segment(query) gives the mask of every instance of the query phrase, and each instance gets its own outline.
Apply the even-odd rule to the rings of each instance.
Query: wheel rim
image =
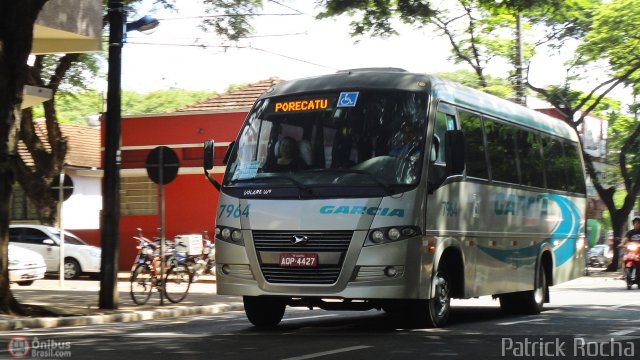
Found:
[[[131,280],[130,293],[133,301],[137,304],[141,305],[147,302],[151,294],[152,286],[153,288],[151,275],[149,269],[145,267],[138,267],[135,271],[133,276]]]
[[[539,272],[538,275],[538,280],[536,285],[536,289],[534,291],[534,300],[536,304],[540,305],[544,303],[544,298],[545,294],[544,287],[545,281],[543,272]]]
[[[76,277],[78,273],[78,270],[76,264],[72,262],[65,262],[64,267],[64,275],[66,279],[72,279]]]
[[[434,280],[435,282],[434,315],[439,318],[445,317],[447,313],[450,303],[450,292],[449,285],[445,277],[441,273],[437,273]]]
[[[192,279],[191,273],[184,267],[170,268],[164,281],[164,289],[165,295],[169,301],[176,303],[182,301],[187,295]]]

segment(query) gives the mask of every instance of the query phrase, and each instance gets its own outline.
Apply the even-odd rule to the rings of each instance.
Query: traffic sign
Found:
[[[74,187],[73,181],[71,177],[63,173],[63,183],[62,187],[63,193],[63,201],[65,201],[72,195]],[[60,176],[56,175],[53,179],[51,185],[51,194],[55,199],[59,199],[60,185]]]
[[[164,146],[158,146],[151,151],[146,159],[145,166],[148,176],[154,183],[162,185],[168,184],[176,178],[179,167],[179,160],[177,154],[171,148]]]

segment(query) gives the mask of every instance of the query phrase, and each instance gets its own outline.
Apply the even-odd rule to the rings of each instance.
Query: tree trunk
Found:
[[[26,81],[27,67],[27,60],[31,49],[33,38],[33,26],[42,7],[47,0],[23,0],[19,1],[5,0],[0,0],[0,313],[21,313],[22,309],[12,295],[8,280],[8,231],[10,208],[10,199],[15,178],[15,164],[17,156],[17,143],[19,127],[19,111],[22,100],[22,91]]]
[[[23,310],[11,293],[8,278],[8,239],[9,241],[8,231],[9,225],[10,201],[0,200],[0,266],[2,270],[0,277],[0,313],[7,314],[22,314]],[[5,153],[0,152],[0,199],[10,199],[12,191],[13,175],[11,160],[12,156],[9,156]]]
[[[622,238],[624,235],[625,231],[624,227],[627,221],[627,214],[617,212],[611,215],[611,219],[614,237],[613,248],[613,252],[612,263],[607,267],[606,271],[619,271],[620,254],[620,250],[618,246],[621,242]]]

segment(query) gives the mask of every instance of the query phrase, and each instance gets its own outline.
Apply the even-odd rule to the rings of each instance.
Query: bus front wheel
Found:
[[[442,270],[438,270],[433,278],[434,286],[434,290],[433,297],[427,301],[428,312],[430,324],[434,327],[441,327],[445,325],[448,320],[450,314],[451,286],[449,277],[446,271]]]
[[[273,328],[279,324],[284,314],[286,305],[284,299],[275,297],[266,297],[244,296],[243,299],[244,307],[246,315],[250,322],[255,326],[259,328]]]

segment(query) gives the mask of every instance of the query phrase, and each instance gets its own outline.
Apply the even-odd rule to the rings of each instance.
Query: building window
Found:
[[[158,212],[158,200],[157,185],[151,181],[148,177],[121,177],[120,197],[121,207],[120,211],[122,216],[149,215],[156,215]]]
[[[16,182],[13,187],[13,191],[11,203],[10,216],[12,221],[39,220],[38,213],[36,207],[28,198],[23,188]]]

